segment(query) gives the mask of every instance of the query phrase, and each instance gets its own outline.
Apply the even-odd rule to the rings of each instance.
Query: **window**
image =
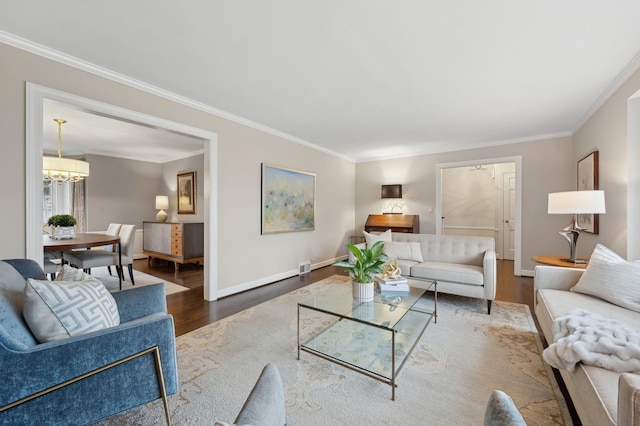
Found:
[[[48,181],[43,181],[43,224],[46,224],[48,220],[52,215],[61,214],[72,214],[72,184],[67,182],[62,182],[60,183]]]

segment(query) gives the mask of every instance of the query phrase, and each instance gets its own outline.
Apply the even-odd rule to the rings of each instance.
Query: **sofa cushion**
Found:
[[[382,233],[378,234],[369,233],[365,231],[363,232],[367,246],[370,247],[374,244],[379,241],[388,242],[392,242],[392,233],[390,229]]]
[[[37,280],[29,278],[24,291],[24,317],[32,332],[40,343],[59,340],[78,335],[84,334],[118,325],[120,321],[116,302],[101,282],[93,278],[83,281],[55,281]]]
[[[383,252],[385,254],[390,258],[394,258],[398,260],[408,260],[416,262],[423,262],[423,259],[419,242],[385,242]]]
[[[635,311],[640,313],[640,262],[629,262],[601,244],[597,244],[592,254],[588,265],[577,284],[571,288],[571,291],[595,296],[612,303]]]
[[[575,405],[580,405],[580,412],[586,412],[594,424],[614,424],[617,416],[617,406],[618,394],[617,390],[619,373],[602,368],[579,363],[571,374],[565,370],[559,370],[568,386],[573,390],[572,395],[579,393],[581,398],[573,401]],[[596,297],[579,293],[554,289],[539,289],[536,294],[536,304],[535,313],[547,342],[553,342],[553,320],[573,309],[580,308],[623,322],[632,327],[640,328],[640,315],[633,311],[613,304]]]
[[[422,262],[411,266],[411,276],[415,277],[442,281],[475,285],[483,285],[483,268],[478,266],[471,265],[437,262]]]
[[[0,338],[3,344],[14,350],[23,350],[37,344],[37,342],[23,318],[23,296],[25,284],[25,280],[17,270],[7,262],[0,261]]]

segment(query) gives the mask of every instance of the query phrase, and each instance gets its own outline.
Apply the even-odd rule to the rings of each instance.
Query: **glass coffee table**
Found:
[[[437,322],[437,283],[433,281],[421,281],[421,288],[411,286],[409,292],[376,293],[373,302],[357,302],[353,300],[351,283],[336,284],[330,293],[314,296],[298,304],[298,361],[301,351],[310,353],[390,385],[392,389],[392,400],[395,400],[395,393],[397,377],[414,348],[431,321]]]

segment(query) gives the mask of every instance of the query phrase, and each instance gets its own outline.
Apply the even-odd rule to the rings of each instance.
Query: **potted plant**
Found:
[[[373,300],[374,290],[373,275],[382,272],[382,268],[388,258],[383,252],[384,242],[378,241],[369,248],[361,249],[348,243],[347,247],[354,256],[354,261],[340,261],[333,264],[337,266],[345,267],[349,272],[352,279],[353,287],[353,296],[355,300],[366,302]]]
[[[75,237],[75,226],[77,222],[73,216],[66,214],[60,214],[49,217],[47,224],[50,226],[50,237],[54,239],[71,239]]]

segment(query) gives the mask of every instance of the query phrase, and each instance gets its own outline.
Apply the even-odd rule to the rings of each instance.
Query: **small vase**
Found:
[[[362,283],[352,282],[353,290],[353,297],[354,301],[363,302],[369,302],[373,301],[374,295],[374,287],[373,283]]]

